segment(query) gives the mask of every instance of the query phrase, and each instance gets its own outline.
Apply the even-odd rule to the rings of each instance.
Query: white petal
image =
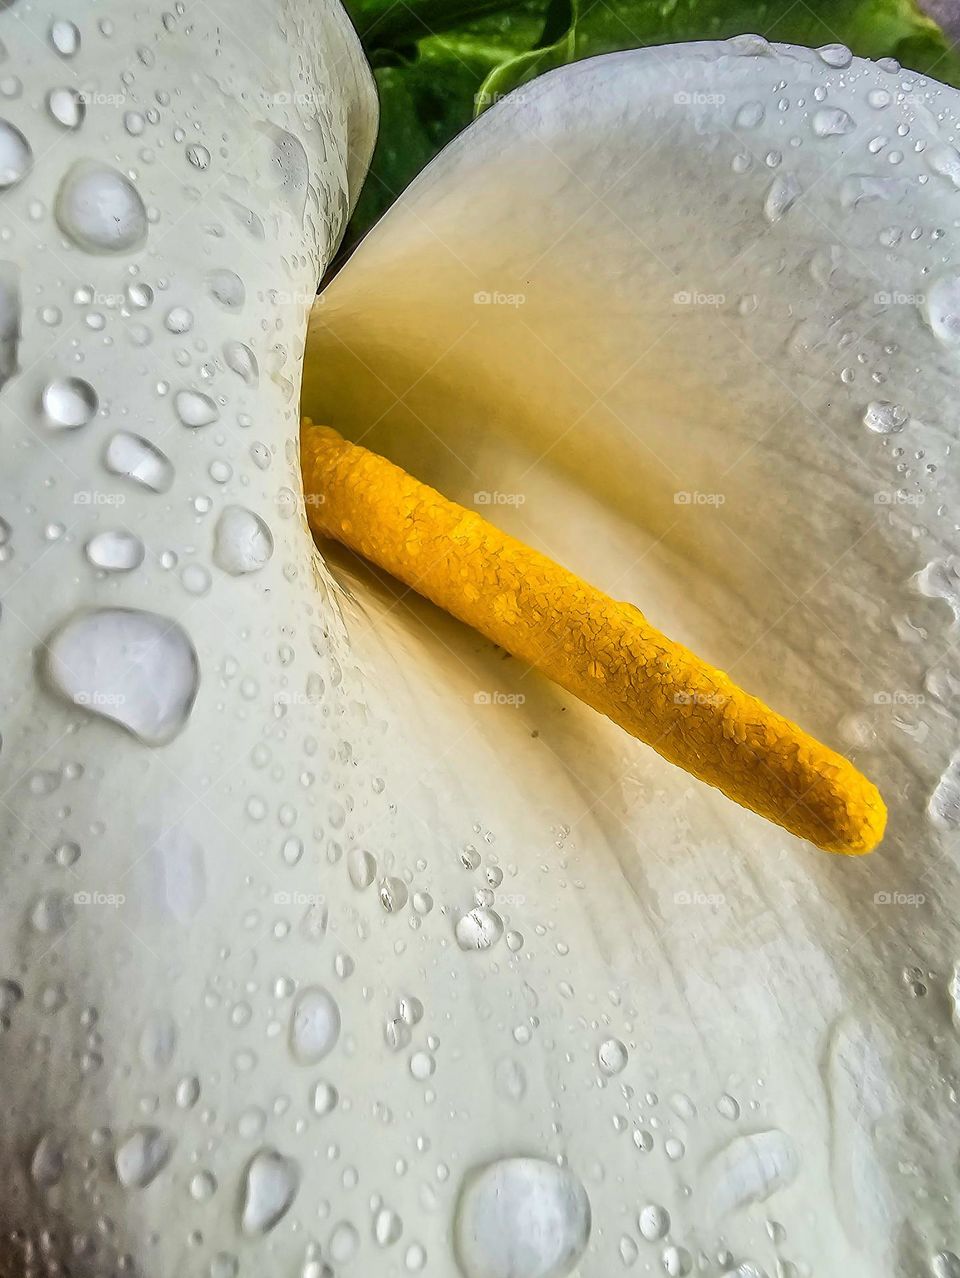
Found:
[[[762,1126],[783,1131],[799,1156],[797,1180],[775,1203],[779,1221],[803,1201],[819,1220],[816,1239],[803,1230],[805,1255],[825,1255],[845,1273],[875,1272],[889,1262],[906,1220],[935,1248],[938,1229],[902,1187],[904,1157],[929,1186],[948,1172],[938,1144],[949,1120],[938,1055],[920,1024],[954,1044],[944,995],[958,938],[956,907],[957,782],[937,784],[956,744],[955,574],[941,565],[955,547],[954,403],[958,359],[949,307],[958,261],[955,188],[937,150],[957,127],[959,95],[932,82],[858,61],[837,69],[814,53],[783,47],[756,58],[742,42],[610,55],[543,77],[487,113],[418,179],[330,285],[314,313],[304,407],[613,592],[822,738],[851,753],[888,796],[892,825],[881,851],[864,864],[828,860],[713,795],[508,663],[481,667],[477,641],[418,607],[399,662],[410,672],[409,643],[426,645],[450,696],[467,701],[477,685],[527,693],[525,707],[492,723],[487,708],[462,718],[510,763],[477,812],[512,848],[530,841],[520,812],[542,808],[544,825],[572,826],[535,895],[576,960],[571,979],[580,1000],[599,988],[586,953],[611,966],[638,1053],[665,1092],[688,1080],[702,1117],[686,1134],[693,1162],[722,1143],[726,1123],[712,1108],[729,1070],[762,1081]],[[852,1093],[837,1054],[848,1041],[873,1044],[888,1136],[864,1159]],[[363,605],[397,650],[403,612],[361,577]],[[580,1115],[608,1177],[592,1203],[601,1221],[622,1147]],[[537,947],[538,991],[564,979],[565,962]],[[738,1254],[752,1245],[739,1231],[753,1211],[729,1216],[727,1242]],[[422,692],[408,713],[429,723],[440,711]],[[843,130],[816,126],[823,107],[846,111]],[[668,1206],[690,1223],[704,1218],[694,1197]],[[882,88],[893,100],[883,113],[867,103]]]

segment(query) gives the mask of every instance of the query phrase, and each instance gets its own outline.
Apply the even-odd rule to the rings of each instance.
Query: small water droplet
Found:
[[[801,193],[801,189],[796,179],[791,175],[780,174],[775,178],[768,191],[764,205],[764,213],[768,221],[774,223],[781,219],[793,205]]]
[[[834,43],[821,46],[816,51],[823,62],[832,68],[843,69],[851,64],[853,56],[849,48],[842,44]]]
[[[80,48],[80,33],[75,23],[65,20],[54,20],[50,27],[49,34],[51,43],[56,52],[65,58],[73,57]]]

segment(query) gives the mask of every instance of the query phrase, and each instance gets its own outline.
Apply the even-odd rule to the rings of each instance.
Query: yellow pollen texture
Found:
[[[827,851],[858,855],[872,850],[883,836],[887,812],[877,788],[845,759],[735,685],[729,677],[655,629],[633,605],[619,602],[370,451],[345,441],[336,431],[304,421],[301,441],[303,474],[310,524],[316,533],[338,540],[551,679],[669,760],[740,804]]]

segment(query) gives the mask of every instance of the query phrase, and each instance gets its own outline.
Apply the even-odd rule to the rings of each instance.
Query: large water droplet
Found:
[[[62,180],[55,199],[54,213],[61,230],[80,248],[91,253],[116,253],[132,251],[143,244],[147,235],[147,218],[142,199],[133,184],[120,172],[105,165],[86,160],[75,162]]]
[[[219,304],[230,310],[237,311],[244,305],[245,297],[245,288],[242,280],[234,271],[224,268],[211,271],[207,278],[207,283],[210,294]]]
[[[100,569],[110,572],[126,572],[137,568],[143,561],[145,553],[143,544],[137,536],[124,530],[109,530],[96,535],[86,544],[86,555],[91,564]]]
[[[503,921],[495,911],[480,906],[462,915],[456,925],[455,933],[458,946],[465,951],[473,951],[489,949],[499,940],[503,933]]]
[[[852,118],[845,110],[838,108],[824,108],[815,112],[812,119],[812,129],[816,136],[821,137],[837,136],[847,134],[855,128],[855,124]]]
[[[649,1242],[655,1242],[666,1236],[670,1228],[670,1217],[668,1211],[658,1204],[647,1204],[641,1210],[638,1216],[638,1228],[643,1238]]]
[[[228,341],[224,347],[224,355],[226,362],[231,369],[241,377],[248,386],[254,387],[258,384],[259,373],[258,362],[252,350],[243,343],[236,341]]]
[[[259,1235],[267,1232],[279,1222],[289,1209],[298,1191],[300,1176],[298,1165],[291,1159],[270,1148],[263,1148],[257,1152],[249,1163],[244,1177],[241,1222],[242,1231],[249,1235]]]
[[[225,571],[235,576],[258,571],[268,562],[272,555],[274,547],[273,537],[268,526],[259,516],[244,507],[228,506],[221,513],[216,524],[214,544],[214,561]]]
[[[960,152],[954,146],[943,145],[928,149],[926,153],[927,163],[933,172],[948,179],[955,188],[960,188]]]
[[[206,394],[192,390],[182,390],[175,395],[175,405],[176,411],[182,423],[189,427],[196,428],[208,425],[219,419],[219,410],[214,400]]]
[[[29,172],[32,165],[32,152],[25,136],[10,122],[0,119],[0,190],[10,188],[24,179]]]
[[[609,1076],[619,1074],[625,1068],[628,1061],[628,1052],[623,1042],[614,1037],[603,1042],[598,1049],[598,1062],[602,1071]]]
[[[466,1278],[566,1278],[585,1251],[590,1232],[591,1214],[588,1197],[580,1180],[569,1170],[535,1158],[508,1158],[493,1164],[467,1178],[458,1203],[454,1232],[457,1255]]]
[[[935,336],[946,345],[954,345],[960,342],[960,274],[950,273],[939,278],[931,286],[925,295],[921,307],[921,313]]]
[[[81,39],[79,30],[75,24],[67,20],[53,20],[49,32],[51,43],[56,51],[65,59],[74,56],[80,48]]]
[[[300,992],[292,1008],[289,1035],[289,1043],[291,1052],[297,1062],[306,1065],[312,1065],[323,1059],[334,1047],[339,1037],[341,1023],[338,1005],[330,993],[321,986],[311,986]]]
[[[764,203],[764,213],[768,221],[772,223],[780,220],[792,206],[801,193],[801,189],[796,179],[791,175],[778,175],[771,184]]]
[[[199,687],[199,667],[196,653],[186,632],[175,620],[150,612],[116,607],[77,614],[51,635],[46,644],[45,669],[52,688],[70,703],[119,724],[148,745],[162,745],[176,736],[185,726]]]
[[[909,415],[901,405],[885,401],[871,401],[867,406],[863,416],[863,424],[874,433],[883,434],[899,433],[909,421]]]
[[[851,64],[853,56],[849,48],[842,44],[835,43],[820,47],[816,51],[823,62],[832,68],[843,69]]]
[[[5,383],[18,369],[18,357],[21,328],[20,272],[18,267],[10,262],[0,262],[0,390]]]
[[[163,452],[152,443],[138,435],[122,431],[115,434],[108,443],[104,459],[107,469],[113,473],[132,480],[153,492],[160,493],[167,491],[174,480],[174,467]]]
[[[739,108],[735,116],[734,123],[736,127],[750,129],[758,127],[763,121],[765,114],[765,109],[762,103],[758,101],[749,101]]]
[[[79,377],[55,378],[45,385],[41,395],[42,408],[49,424],[59,428],[73,429],[84,425],[91,420],[98,408],[98,397],[93,387]]]
[[[169,1162],[173,1149],[173,1140],[156,1126],[144,1126],[134,1130],[115,1151],[115,1165],[118,1178],[125,1188],[143,1188],[150,1184]]]
[[[955,830],[960,824],[960,750],[954,753],[931,795],[928,805],[928,815],[934,824],[944,830]]]
[[[61,1180],[65,1165],[65,1153],[62,1141],[52,1133],[48,1132],[40,1136],[31,1159],[30,1168],[31,1177],[37,1185],[47,1188],[56,1184]]]
[[[791,1183],[798,1173],[800,1165],[799,1156],[792,1141],[780,1129],[771,1129],[734,1138],[710,1160],[705,1172],[708,1201],[716,1219],[723,1219],[736,1210],[752,1204],[763,1202],[778,1190]]]

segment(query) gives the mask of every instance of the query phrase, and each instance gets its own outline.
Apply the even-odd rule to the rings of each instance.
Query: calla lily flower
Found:
[[[0,413],[6,438],[3,540],[3,960],[1,970],[5,1272],[458,1275],[468,1278],[589,1278],[621,1272],[863,1275],[956,1272],[956,863],[960,792],[955,722],[957,585],[952,437],[960,329],[956,91],[843,49],[772,46],[756,37],[608,55],[544,75],[491,108],[414,182],[311,305],[361,184],[375,134],[375,94],[352,30],[333,3],[159,5],[66,16],[46,3],[4,5],[0,29],[19,83],[0,103]],[[309,536],[298,462],[301,407],[624,600],[873,775],[891,808],[887,837],[871,858],[829,857],[730,803],[370,565]]]

